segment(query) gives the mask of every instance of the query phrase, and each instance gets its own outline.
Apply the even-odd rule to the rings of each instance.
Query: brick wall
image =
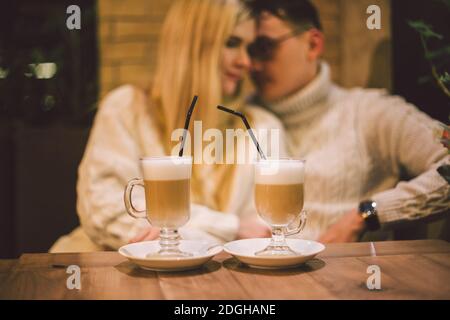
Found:
[[[340,40],[340,1],[332,0],[313,0],[313,2],[319,10],[319,12],[326,39],[324,57],[331,66],[333,80],[339,82],[341,53]]]
[[[391,21],[390,0],[340,0],[340,7],[340,56],[339,64],[340,68],[339,81],[342,85],[347,87],[358,86],[383,87],[391,89]],[[369,5],[378,5],[381,9],[381,30],[368,30],[366,24],[367,16],[366,11]]]
[[[103,97],[105,93],[122,84],[130,83],[145,87],[151,79],[154,68],[159,32],[166,12],[172,0],[98,0],[98,21],[100,49],[100,96]]]
[[[346,87],[360,86],[365,87],[380,87],[391,89],[391,59],[390,44],[391,40],[390,5],[390,0],[311,0],[318,8],[322,21],[326,38],[326,45],[324,58],[331,64],[333,79],[339,84]],[[368,16],[366,12],[369,5],[378,5],[381,9],[382,30],[368,30],[366,23]],[[376,60],[376,66],[373,65]]]
[[[154,68],[158,38],[163,20],[172,0],[98,0],[99,21],[100,77],[101,98],[107,92],[121,84],[130,83],[145,87],[151,80]],[[378,46],[383,41],[390,43],[389,0],[312,0],[318,7],[323,22],[326,39],[326,48],[325,57],[331,65],[334,80],[346,87],[371,85],[371,62]],[[369,31],[366,27],[366,9],[369,4],[378,4],[382,9],[383,30]],[[378,81],[384,86],[390,87],[390,59],[389,52],[382,52],[382,56],[379,60],[385,62],[381,67],[382,72],[378,71],[384,78]]]

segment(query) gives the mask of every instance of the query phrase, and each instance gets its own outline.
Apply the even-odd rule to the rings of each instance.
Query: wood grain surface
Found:
[[[327,245],[327,249],[314,259],[295,269],[273,271],[269,270],[253,269],[241,264],[226,253],[221,253],[198,270],[171,273],[144,271],[115,252],[78,253],[56,254],[24,254],[17,260],[0,260],[0,299],[225,299],[418,299],[450,299],[450,244],[443,241],[429,240],[409,241],[339,244]],[[73,264],[81,268],[81,290],[69,290],[66,286],[66,280],[70,275],[66,273],[66,267]],[[368,290],[366,283],[367,279],[371,274],[366,271],[369,265],[378,265],[381,271],[381,290]]]

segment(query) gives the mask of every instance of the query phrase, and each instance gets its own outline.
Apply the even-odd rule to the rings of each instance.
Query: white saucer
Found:
[[[213,244],[206,241],[184,240],[180,240],[180,250],[186,252],[192,253],[194,256],[186,257],[163,257],[153,256],[150,254],[157,253],[160,249],[159,240],[155,240],[129,244],[121,247],[117,252],[139,266],[144,269],[155,271],[178,271],[194,269],[201,266],[223,250],[222,246]]]
[[[325,249],[324,245],[318,242],[298,239],[286,239],[289,246],[293,251],[298,252],[298,255],[286,256],[255,256],[255,252],[262,250],[267,247],[271,240],[267,238],[260,238],[258,239],[246,239],[230,242],[224,245],[224,251],[232,255],[241,262],[250,266],[250,267],[270,269],[292,268],[301,265],[314,257]]]

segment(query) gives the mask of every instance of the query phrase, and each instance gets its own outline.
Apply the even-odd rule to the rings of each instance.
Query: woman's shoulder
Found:
[[[142,129],[148,135],[159,130],[159,126],[157,122],[157,118],[155,114],[147,92],[141,88],[131,85],[123,85],[111,91],[100,101],[96,116],[94,125],[111,130],[116,130],[121,127],[126,129],[129,133],[133,132],[137,135],[142,135]]]
[[[148,104],[147,97],[145,90],[130,84],[126,84],[118,87],[109,92],[99,103],[99,112],[103,114],[112,114],[116,115],[120,114],[125,116],[127,115],[131,115],[136,112],[140,113],[146,109]]]

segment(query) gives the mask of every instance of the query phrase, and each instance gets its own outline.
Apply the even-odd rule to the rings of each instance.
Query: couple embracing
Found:
[[[328,63],[323,60],[324,36],[317,9],[308,0],[286,0],[278,1],[254,0],[242,2],[235,0],[180,0],[171,5],[162,29],[156,69],[151,86],[146,91],[129,85],[120,87],[109,93],[100,104],[83,159],[79,167],[77,189],[77,208],[81,226],[57,241],[52,248],[52,252],[116,249],[127,243],[157,239],[160,232],[146,221],[132,219],[126,212],[123,200],[123,188],[131,178],[143,176],[139,158],[169,155],[173,149],[172,132],[183,127],[187,109],[193,96],[200,96],[192,120],[202,121],[203,129],[215,128],[221,131],[242,128],[240,119],[217,111],[216,106],[220,104],[238,109],[246,115],[253,129],[275,129],[281,132],[277,144],[279,156],[306,159],[304,208],[308,211],[308,222],[299,237],[324,242],[349,242],[364,239],[389,239],[393,228],[414,220],[438,216],[450,207],[450,186],[437,172],[437,167],[450,163],[448,152],[434,136],[435,121],[402,99],[378,90],[344,89],[332,82]],[[193,164],[191,183],[191,216],[189,222],[179,230],[184,239],[206,239],[222,242],[243,238],[269,237],[272,231],[258,218],[253,199],[254,173],[248,164]],[[255,92],[250,97],[243,94],[248,74],[253,82]],[[136,192],[133,200],[137,206],[145,207],[145,194]]]

